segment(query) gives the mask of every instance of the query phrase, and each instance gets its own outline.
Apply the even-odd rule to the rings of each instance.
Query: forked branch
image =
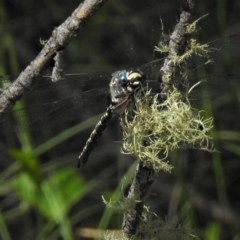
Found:
[[[32,84],[35,77],[39,75],[44,69],[48,67],[49,62],[53,59],[57,52],[65,49],[72,39],[76,34],[84,25],[89,19],[107,0],[86,0],[80,4],[78,8],[73,12],[71,16],[66,19],[61,25],[53,30],[52,35],[49,40],[45,43],[43,48],[36,58],[32,61],[13,83],[12,82],[11,86],[4,90],[0,96],[0,118],[2,117],[8,108],[12,106],[15,102],[21,98],[25,90],[29,88]]]

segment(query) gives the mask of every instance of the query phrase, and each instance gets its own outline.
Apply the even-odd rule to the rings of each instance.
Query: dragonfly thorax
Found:
[[[119,103],[133,94],[136,89],[140,88],[142,83],[145,79],[145,77],[144,73],[139,70],[135,69],[132,69],[127,71],[125,70],[118,71],[112,74],[112,78],[110,82],[110,90],[111,100],[113,104],[115,104]]]

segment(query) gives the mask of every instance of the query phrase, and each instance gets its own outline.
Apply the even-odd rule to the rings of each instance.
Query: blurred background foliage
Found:
[[[83,230],[89,227],[88,236],[94,238],[96,229],[120,229],[123,216],[105,208],[101,196],[117,201],[123,197],[124,190],[133,175],[136,164],[133,159],[120,153],[121,135],[117,117],[111,121],[110,125],[91,156],[88,165],[82,170],[77,169],[77,158],[92,128],[100,117],[88,109],[83,118],[65,125],[57,131],[48,128],[36,133],[26,132],[15,132],[10,129],[0,129],[0,238],[5,240],[14,239],[83,239]],[[173,153],[170,159],[174,167],[172,174],[159,173],[152,187],[147,203],[158,216],[170,220],[178,216],[179,222],[195,230],[200,237],[207,240],[224,239],[240,239],[239,173],[240,167],[239,161],[240,149],[239,145],[240,135],[239,123],[240,111],[239,85],[233,85],[232,91],[218,96],[213,102],[203,101],[206,116],[215,115],[215,128],[212,133],[218,152],[212,154],[195,150],[184,150]],[[166,36],[170,33],[176,21],[180,1],[170,0],[129,1],[125,0],[108,1],[90,20],[70,44],[64,53],[65,73],[84,72],[111,73],[117,70],[141,65],[152,60],[157,55],[153,50],[162,35],[162,20]],[[0,0],[0,75],[16,75],[27,66],[42,48],[40,41],[48,39],[53,29],[62,23],[78,5],[80,1],[28,0]],[[201,30],[196,34],[199,41],[206,42],[232,34],[239,34],[239,20],[240,2],[231,0],[202,1],[196,16],[209,15],[198,23]],[[192,76],[197,77],[206,73],[216,77],[224,73],[239,74],[239,46],[237,42],[224,56],[219,56],[207,70],[203,69],[194,72]],[[20,108],[28,105],[28,101],[20,101],[15,108]],[[214,91],[222,85],[219,77],[215,86]],[[92,104],[101,104],[99,101]]]

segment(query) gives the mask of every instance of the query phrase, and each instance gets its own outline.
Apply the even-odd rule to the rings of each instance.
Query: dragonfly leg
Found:
[[[130,100],[131,101],[128,97],[127,99],[118,104],[120,106],[117,106],[122,108],[122,109],[119,115],[119,121],[121,128],[122,126],[123,131],[125,131],[125,126],[124,128],[123,120],[122,120],[125,115],[126,111],[128,108],[130,104]]]

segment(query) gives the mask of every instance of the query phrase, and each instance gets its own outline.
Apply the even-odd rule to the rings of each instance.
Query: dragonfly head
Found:
[[[112,103],[118,103],[129,97],[131,95],[138,89],[142,86],[142,84],[145,79],[145,74],[141,71],[137,69],[129,69],[131,70],[126,70],[118,71],[112,74],[112,78],[110,82],[110,91]]]

